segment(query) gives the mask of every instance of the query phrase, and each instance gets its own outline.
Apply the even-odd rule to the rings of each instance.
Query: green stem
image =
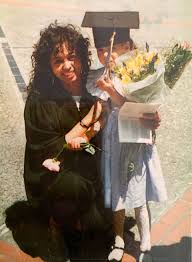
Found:
[[[63,151],[64,149],[68,149],[68,145],[69,144],[65,143],[62,148],[58,153],[56,156],[57,157],[52,158],[56,161],[58,161],[58,158]],[[82,148],[85,146],[89,145],[100,151],[102,151],[102,149],[98,147],[93,144],[89,143],[81,143]]]
[[[96,149],[100,151],[102,151],[102,149],[98,147],[91,143],[88,143]]]
[[[58,158],[63,151],[63,150],[68,148],[68,144],[66,143],[65,142],[62,148],[58,153],[56,156],[57,157],[52,158],[56,161],[58,161]]]

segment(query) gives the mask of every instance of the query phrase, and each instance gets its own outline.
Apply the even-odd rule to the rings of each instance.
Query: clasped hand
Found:
[[[153,130],[157,129],[160,125],[161,120],[160,116],[158,112],[154,112],[156,113],[144,113],[140,119],[141,124],[146,128],[149,129]]]
[[[103,91],[110,92],[113,88],[114,90],[114,85],[112,81],[109,76],[110,75],[103,75],[96,81],[97,87]],[[109,61],[109,65],[108,65],[110,70],[114,68],[115,64],[116,66],[115,59],[117,58],[117,54],[116,53],[112,53]],[[107,52],[104,55],[106,59],[107,56]]]
[[[85,137],[75,137],[77,138],[73,138],[67,142],[68,146],[69,149],[72,150],[77,151],[82,150],[81,143],[85,143],[89,142],[87,138]]]

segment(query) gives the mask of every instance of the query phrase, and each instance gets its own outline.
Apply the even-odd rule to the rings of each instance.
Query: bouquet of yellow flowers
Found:
[[[140,51],[137,48],[132,55],[132,57],[126,61],[121,64],[123,65],[117,66],[115,67],[114,71],[116,75],[120,78],[123,84],[127,84],[132,82],[136,82],[140,81],[144,79],[148,76],[153,74],[156,70],[156,66],[160,61],[160,59],[158,53],[154,51],[150,52],[146,52]]]
[[[115,76],[114,80],[114,84],[118,91],[129,100],[132,101],[145,103],[156,102],[158,103],[163,101],[166,93],[167,95],[167,88],[164,82],[164,77],[165,67],[163,62],[159,54],[155,51],[149,51],[149,47],[146,43],[146,51],[136,49],[131,52],[125,56],[120,58],[120,60],[117,59],[117,65],[114,69]]]
[[[155,102],[160,103],[164,102],[165,98],[169,93],[169,88],[173,87],[181,75],[185,68],[185,67],[192,57],[192,54],[188,46],[184,46],[177,44],[170,51],[166,53],[165,57],[160,56],[157,51],[149,51],[149,46],[146,42],[146,51],[136,49],[117,60],[117,64],[114,70],[115,77],[114,79],[114,83],[117,90],[118,91],[129,100],[137,102],[148,103]]]

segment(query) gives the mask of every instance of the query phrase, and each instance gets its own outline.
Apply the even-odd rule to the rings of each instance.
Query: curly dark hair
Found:
[[[90,43],[88,38],[83,37],[82,32],[81,34],[80,29],[70,24],[63,26],[58,25],[57,22],[49,24],[49,26],[40,32],[40,38],[38,42],[34,46],[34,50],[31,57],[32,63],[32,70],[28,88],[29,91],[32,88],[38,87],[38,89],[45,83],[50,82],[50,79],[54,77],[50,65],[51,54],[52,55],[56,56],[62,47],[63,42],[67,43],[70,52],[75,51],[76,54],[80,59],[82,66],[82,85],[86,85],[87,76],[91,63],[90,56],[91,54],[89,50]]]

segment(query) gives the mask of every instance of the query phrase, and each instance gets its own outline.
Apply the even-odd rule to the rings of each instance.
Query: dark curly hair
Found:
[[[28,88],[28,90],[35,88],[39,90],[43,86],[47,85],[54,76],[51,69],[50,64],[51,55],[57,55],[64,42],[66,43],[70,51],[75,51],[76,54],[80,59],[82,66],[82,85],[86,85],[87,76],[91,63],[90,56],[91,54],[89,50],[90,43],[88,38],[83,37],[83,36],[79,29],[74,26],[70,24],[63,26],[58,25],[57,22],[49,24],[49,26],[40,32],[40,38],[38,42],[34,46],[34,50],[31,57],[32,63],[32,70]]]

